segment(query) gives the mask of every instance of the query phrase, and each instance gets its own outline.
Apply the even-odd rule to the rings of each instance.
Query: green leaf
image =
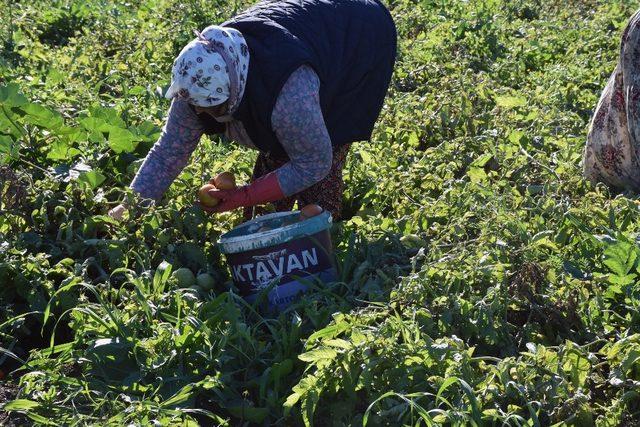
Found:
[[[471,163],[471,166],[474,167],[478,168],[482,168],[492,159],[493,155],[489,153],[485,153],[480,156]]]
[[[96,170],[92,170],[90,171],[81,173],[77,180],[80,182],[84,182],[88,184],[91,189],[95,189],[96,188],[105,181],[106,177]]]
[[[90,109],[90,116],[101,120],[113,127],[121,128],[126,128],[126,124],[119,115],[115,109],[111,108],[104,108],[99,106],[95,106]]]
[[[617,293],[623,294],[622,288],[635,282],[637,277],[635,273],[626,275],[622,276],[618,275],[609,276],[608,281],[610,283],[616,288],[618,289]]]
[[[302,395],[297,392],[295,392],[290,395],[287,398],[283,405],[287,412],[294,406],[295,406],[302,396]]]
[[[562,367],[564,372],[570,376],[573,386],[576,388],[584,387],[585,382],[590,371],[591,365],[587,358],[575,352],[572,352],[566,356]]]
[[[0,86],[0,104],[10,107],[19,107],[23,105],[28,103],[27,98],[20,92],[20,88],[18,84],[14,83],[10,83],[5,86]]]
[[[9,115],[13,116],[10,111],[5,108],[0,108],[0,133],[11,134],[17,137],[21,135],[20,131],[16,129],[9,119],[6,116]]]
[[[40,105],[33,103],[27,103],[19,108],[26,114],[23,118],[23,121],[27,121],[28,123],[47,129],[56,130],[62,127],[64,123],[62,117],[58,112],[50,110]]]
[[[92,220],[98,224],[108,224],[116,226],[121,224],[118,221],[111,217],[107,215],[95,215],[91,217]]]
[[[128,90],[128,94],[131,95],[140,95],[146,93],[146,88],[142,86],[136,85]]]
[[[640,368],[640,345],[627,353],[623,360],[621,362],[621,367],[624,373],[628,373],[632,372],[636,368]]]
[[[476,167],[472,167],[467,171],[467,175],[469,176],[471,182],[477,184],[481,183],[485,181],[487,177],[487,175],[483,168]]]
[[[133,345],[124,339],[119,337],[112,338],[103,338],[95,340],[87,349],[85,353],[87,359],[91,361],[92,374],[114,382],[122,382],[139,379],[139,369],[134,357],[131,352]],[[95,319],[103,317],[98,315],[99,314],[85,307],[82,311],[90,315]]]
[[[333,347],[349,350],[349,349],[353,348],[353,344],[346,340],[337,338],[338,339],[331,339],[324,341],[323,340],[323,344]]]
[[[510,142],[514,143],[515,144],[520,144],[522,139],[523,138],[525,134],[524,132],[515,130],[510,133],[508,138]]]
[[[445,380],[441,385],[438,390],[435,401],[439,402],[441,394],[447,390],[450,386],[458,382],[458,378],[456,377],[449,377],[445,379]]]
[[[40,425],[47,426],[56,426],[60,424],[58,424],[50,419],[50,418],[45,417],[33,412],[27,412],[26,415],[30,420],[34,421]]]
[[[117,153],[129,153],[134,151],[137,145],[134,141],[134,136],[131,132],[126,129],[112,127],[109,131],[109,138],[108,143],[111,149]]]
[[[142,141],[151,142],[155,142],[161,134],[161,128],[149,121],[145,121],[136,127],[131,127],[130,129],[135,136],[137,140]]]
[[[253,407],[245,404],[243,405],[231,406],[227,406],[226,409],[235,417],[253,423],[259,424],[263,422],[270,412],[269,408]]]
[[[62,141],[55,141],[49,146],[50,150],[47,154],[47,158],[51,160],[70,160],[82,153],[79,150],[70,146],[66,143]]]
[[[375,161],[372,155],[363,149],[362,149],[357,153],[359,153],[361,157],[364,164],[368,164],[375,163]]]
[[[507,96],[497,96],[495,99],[496,105],[500,107],[509,109],[510,108],[521,107],[526,105],[526,98],[517,96],[511,96],[505,95]]]
[[[154,274],[153,281],[153,289],[158,292],[164,291],[164,286],[166,282],[167,282],[171,275],[172,269],[172,265],[166,261],[162,261],[156,270]]]
[[[79,124],[83,127],[90,132],[105,132],[109,131],[110,127],[103,119],[92,117],[86,117],[79,120]]]
[[[88,136],[86,131],[78,127],[73,127],[63,126],[56,130],[57,135],[63,138],[67,143],[86,141]]]
[[[338,336],[342,333],[349,329],[350,325],[346,322],[338,322],[338,323],[330,325],[322,329],[317,331],[310,335],[307,341],[308,343],[312,343],[317,340],[322,339],[334,338]]]
[[[38,402],[32,400],[24,399],[15,399],[17,400],[10,401],[5,404],[3,408],[4,411],[26,411],[31,410],[37,408],[41,406]]]
[[[8,162],[9,160],[17,158],[19,154],[18,147],[19,147],[17,143],[15,143],[11,137],[4,135],[0,135],[0,164]]]
[[[161,406],[166,408],[178,406],[188,401],[193,398],[195,393],[197,390],[194,384],[188,384],[183,387],[176,393],[173,396],[161,403]]]
[[[293,406],[297,404],[301,399],[306,399],[308,394],[317,389],[320,388],[318,378],[315,376],[311,375],[301,379],[292,389],[293,393],[290,395],[288,397],[283,405],[285,408],[285,414],[287,414]]]
[[[271,377],[276,381],[284,377],[289,374],[293,371],[293,361],[290,359],[286,359],[279,363],[274,363],[273,368],[271,373]]]
[[[469,400],[471,406],[472,414],[473,419],[481,425],[482,421],[482,417],[479,403],[472,388],[467,382],[462,379],[458,378],[458,381],[462,387],[463,391]]]
[[[316,349],[299,355],[298,358],[303,361],[308,362],[315,362],[325,360],[330,360],[334,359],[337,355],[336,351],[332,349],[323,347],[323,348]]]
[[[637,260],[637,248],[632,244],[625,242],[619,242],[609,246],[604,252],[605,259],[604,264],[615,274],[619,276],[626,276],[634,267]]]

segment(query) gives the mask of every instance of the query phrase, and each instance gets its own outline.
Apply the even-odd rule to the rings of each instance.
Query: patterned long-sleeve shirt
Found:
[[[272,114],[272,127],[288,156],[290,161],[276,171],[279,183],[285,196],[293,195],[309,187],[324,178],[330,170],[332,162],[332,144],[323,118],[319,100],[320,81],[313,69],[307,66],[303,66],[292,73],[280,92]],[[159,200],[187,163],[205,130],[202,123],[192,108],[184,100],[174,99],[170,108],[167,121],[159,139],[150,151],[131,184],[131,188],[145,198]],[[227,124],[226,136],[245,146],[254,147],[241,122],[234,121]]]

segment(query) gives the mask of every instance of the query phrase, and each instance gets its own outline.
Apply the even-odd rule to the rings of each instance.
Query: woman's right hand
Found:
[[[108,214],[110,217],[116,220],[121,221],[127,209],[124,204],[120,204],[109,211]]]

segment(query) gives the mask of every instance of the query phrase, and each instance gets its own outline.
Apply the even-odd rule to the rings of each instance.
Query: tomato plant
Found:
[[[269,317],[237,295],[215,243],[218,236],[240,222],[239,212],[210,216],[194,205],[197,188],[218,172],[232,170],[240,182],[247,182],[256,154],[214,138],[203,138],[193,158],[158,205],[147,206],[126,188],[160,132],[169,103],[160,96],[169,83],[171,62],[195,29],[223,21],[251,2],[144,0],[139,2],[55,0],[39,2],[1,1],[0,44],[0,421],[4,425],[197,425],[634,425],[640,423],[640,251],[638,247],[640,204],[636,194],[615,192],[583,181],[579,164],[590,116],[615,64],[621,32],[638,3],[619,0],[544,2],[537,0],[394,0],[387,3],[398,25],[399,53],[391,88],[371,142],[354,144],[346,166],[345,218],[332,231],[340,266],[340,281],[320,286],[282,313]],[[134,207],[125,222],[113,221],[105,212],[125,199]]]

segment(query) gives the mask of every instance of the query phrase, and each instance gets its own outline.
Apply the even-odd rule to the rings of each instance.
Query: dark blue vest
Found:
[[[320,77],[320,103],[327,128],[334,146],[369,139],[382,106],[390,81],[396,54],[396,30],[389,11],[377,0],[273,0],[263,1],[222,25],[238,29],[244,36],[250,51],[250,63],[245,92],[234,118],[242,122],[250,138],[260,151],[278,157],[287,156],[271,127],[271,115],[279,93],[292,72],[302,65],[310,65]],[[208,129],[219,131],[220,127],[211,117]]]

